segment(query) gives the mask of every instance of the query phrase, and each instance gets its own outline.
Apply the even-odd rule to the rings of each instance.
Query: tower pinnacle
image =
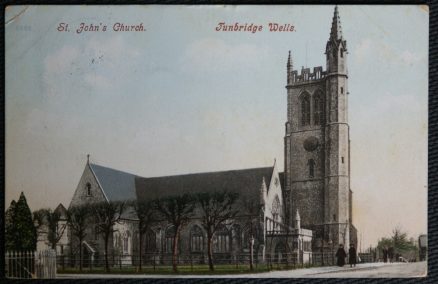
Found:
[[[290,49],[288,55],[287,67],[288,71],[292,69],[293,61],[292,63],[291,53]]]
[[[338,6],[336,4],[334,11],[330,36],[330,40],[337,40],[342,38],[342,32],[340,18],[338,10]]]

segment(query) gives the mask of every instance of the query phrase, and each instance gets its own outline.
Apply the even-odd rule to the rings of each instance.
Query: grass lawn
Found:
[[[151,266],[143,266],[141,272],[139,271],[137,267],[111,267],[109,274],[152,274],[169,275],[173,274],[188,275],[204,275],[208,274],[212,275],[231,274],[257,273],[275,270],[289,270],[294,269],[293,265],[288,266],[284,265],[279,266],[273,265],[271,270],[267,264],[254,266],[254,270],[250,271],[249,265],[239,265],[237,268],[236,265],[215,265],[215,270],[211,272],[208,267],[208,265],[182,265],[178,266],[178,272],[174,273],[172,270],[172,266],[156,266],[155,269]],[[78,268],[72,268],[58,269],[57,273],[62,274],[74,274],[78,273],[89,274],[107,274],[103,267],[96,267],[91,270],[88,268],[83,268],[81,273]],[[301,268],[300,266],[295,268]]]

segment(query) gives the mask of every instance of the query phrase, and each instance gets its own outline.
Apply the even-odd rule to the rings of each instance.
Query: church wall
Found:
[[[324,208],[323,181],[319,180],[320,181],[310,181],[298,182],[293,185],[292,188],[293,195],[292,200],[295,209],[293,213],[294,214],[296,209],[298,209],[301,217],[301,224],[303,228],[310,227],[315,224],[321,224],[323,221]]]
[[[271,181],[267,181],[268,190],[264,200],[265,206],[265,218],[268,217],[274,219],[273,213],[278,213],[278,217],[277,221],[282,223],[283,219],[283,199],[279,177],[278,172],[275,165],[272,176]],[[278,198],[279,204],[279,208],[273,208],[275,199]],[[279,210],[278,212],[274,211]]]
[[[106,201],[106,199],[97,181],[88,164],[87,164],[81,177],[69,207],[83,205],[89,203],[99,202]],[[91,184],[90,185],[91,195],[87,195],[87,183]]]
[[[286,171],[285,190],[291,190],[289,205],[290,209],[291,219],[293,219],[297,208],[301,216],[302,225],[305,226],[312,224],[323,222],[324,210],[324,184],[323,180],[324,176],[324,145],[323,126],[314,125],[313,108],[313,96],[318,90],[325,94],[325,84],[324,79],[316,82],[312,81],[295,86],[288,86],[288,109],[289,129],[286,129],[285,146],[285,166]],[[301,112],[300,97],[306,90],[311,96],[311,125],[301,126]],[[316,149],[305,149],[304,146],[306,140],[310,138],[317,141],[317,145]],[[310,171],[309,164],[310,160],[314,160],[314,169],[313,176],[310,175]]]

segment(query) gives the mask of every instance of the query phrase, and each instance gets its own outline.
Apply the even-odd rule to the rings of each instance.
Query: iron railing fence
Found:
[[[267,254],[262,258],[256,255],[253,256],[253,269],[289,269],[298,268],[316,265],[321,265],[319,257],[310,252],[304,252],[300,254],[295,253]],[[251,257],[249,253],[232,254],[228,253],[215,253],[213,257],[214,264],[219,266],[238,269],[249,269]],[[142,269],[150,269],[154,271],[160,268],[172,266],[173,259],[172,254],[167,253],[163,254],[151,253],[141,255]],[[109,255],[108,262],[110,269],[115,270],[134,269],[139,267],[140,260],[139,255]],[[188,267],[192,270],[198,266],[208,266],[208,258],[207,254],[201,253],[192,253],[190,254],[179,254],[176,259],[178,265]],[[96,255],[93,257],[87,256],[82,259],[82,266],[83,270],[104,270],[106,263],[104,255]],[[78,269],[80,265],[79,256],[58,255],[57,259],[58,269],[63,270],[67,270],[72,268]],[[323,257],[326,261],[324,265],[330,265],[332,262],[327,261],[332,257],[327,255]]]
[[[55,251],[50,249],[40,251],[7,251],[5,254],[5,276],[8,278],[18,278],[23,279],[38,278],[56,278],[56,272],[57,268],[56,261],[57,257]]]

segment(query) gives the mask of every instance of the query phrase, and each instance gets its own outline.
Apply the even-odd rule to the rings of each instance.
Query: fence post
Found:
[[[62,269],[65,270],[65,256],[63,255],[61,255],[62,265]]]
[[[16,255],[15,251],[13,251],[12,254],[12,267],[13,265],[12,274],[10,274],[14,277],[15,277],[17,273],[16,270],[17,270]]]
[[[155,273],[155,268],[156,262],[155,257],[156,257],[154,252],[153,259],[153,270]]]
[[[93,262],[93,258],[91,253],[90,256],[90,261],[89,259],[90,267],[90,273],[92,270]]]

